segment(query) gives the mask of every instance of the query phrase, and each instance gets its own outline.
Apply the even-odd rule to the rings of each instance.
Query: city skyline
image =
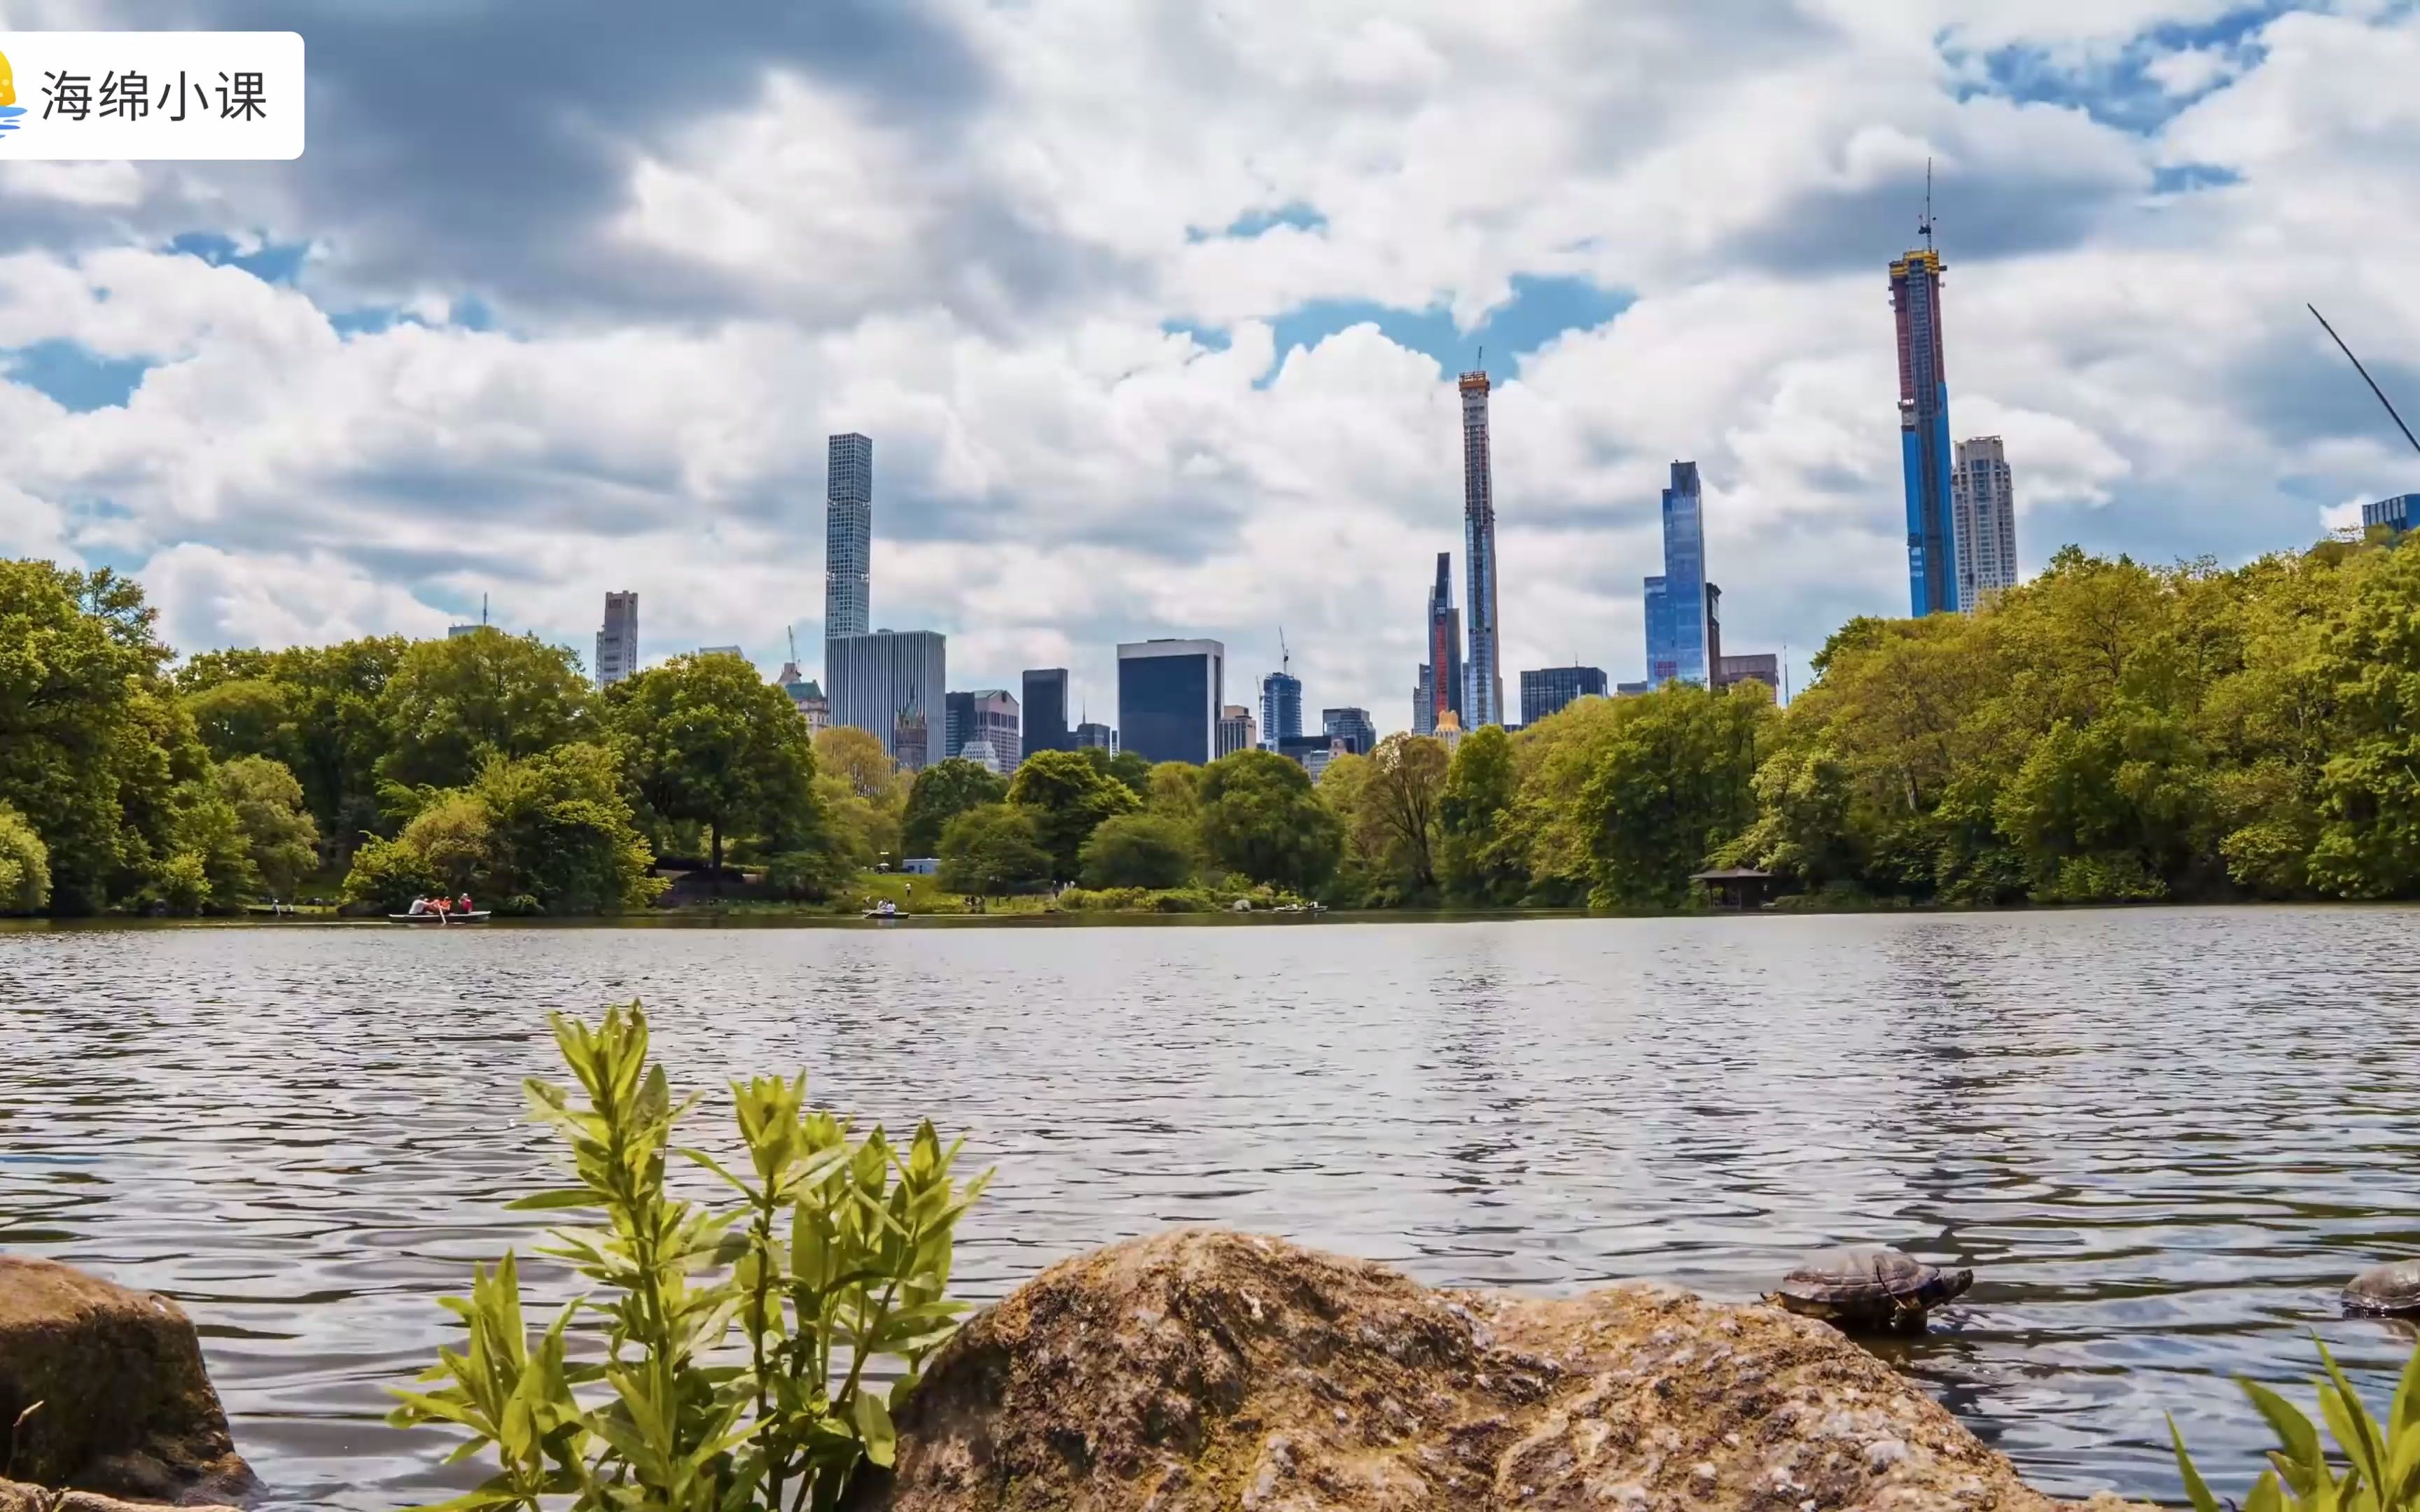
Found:
[[[853,430],[880,442],[882,621],[945,631],[964,686],[1014,687],[1021,668],[1063,665],[1096,709],[1109,706],[1118,641],[1164,634],[1222,639],[1238,680],[1276,668],[1281,623],[1311,696],[1403,725],[1435,553],[1462,549],[1458,373],[1488,369],[1504,676],[1577,657],[1632,679],[1660,473],[1673,455],[1699,462],[1730,641],[1808,656],[1846,619],[1908,606],[1905,493],[1885,267],[1917,238],[1931,159],[1956,394],[1950,440],[2001,435],[2016,472],[2020,563],[2030,571],[2066,542],[2151,562],[2293,548],[2420,484],[2404,445],[2302,305],[2316,298],[2408,413],[2420,391],[2420,320],[2394,255],[2420,221],[2420,165],[2381,150],[2374,113],[2420,59],[2420,18],[2397,8],[2020,8],[1950,13],[1785,7],[1787,45],[1722,8],[1643,1],[1635,36],[1555,8],[1405,9],[1377,34],[1365,18],[1239,0],[1201,54],[1237,88],[1209,92],[1132,16],[1094,18],[1099,92],[1048,67],[1063,7],[881,8],[786,32],[743,19],[643,50],[666,74],[639,107],[594,120],[592,67],[540,44],[504,87],[470,93],[460,131],[414,134],[377,101],[435,85],[428,61],[541,35],[536,20],[476,1],[314,27],[311,153],[291,167],[123,165],[0,177],[12,249],[0,262],[0,548],[140,577],[176,646],[316,644],[367,632],[441,634],[492,593],[495,623],[592,653],[602,592],[641,593],[644,656],[737,641],[769,673],[792,622],[817,673],[827,436]],[[230,0],[202,0],[193,23],[260,14]],[[1165,131],[1171,99],[1204,130]]]

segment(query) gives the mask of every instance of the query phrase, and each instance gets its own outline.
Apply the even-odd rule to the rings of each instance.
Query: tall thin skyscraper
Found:
[[[1473,730],[1504,723],[1504,696],[1500,662],[1496,530],[1488,409],[1491,383],[1483,369],[1462,374],[1458,384],[1463,411],[1466,561],[1468,576],[1466,686],[1461,712],[1466,729]]]
[[[1714,629],[1705,571],[1700,483],[1695,462],[1672,462],[1669,486],[1662,493],[1665,573],[1644,579],[1648,679],[1651,687],[1679,679],[1706,687],[1713,663]]]
[[[872,442],[861,434],[845,433],[830,437],[828,462],[827,571],[825,630],[827,639],[866,634],[870,627],[869,580],[872,525]]]
[[[1435,581],[1428,601],[1426,640],[1428,658],[1419,671],[1419,699],[1414,724],[1415,733],[1434,733],[1440,717],[1450,709],[1459,717],[1465,709],[1463,641],[1461,613],[1452,604],[1450,551],[1437,554]]]
[[[628,678],[638,670],[638,594],[634,591],[606,593],[602,626],[597,636],[594,674],[597,687],[606,687]]]
[[[1952,492],[1961,605],[1970,610],[1978,606],[1986,594],[2016,586],[2018,578],[2013,522],[2012,481],[2001,437],[1981,437],[1956,443]]]
[[[1889,264],[1889,282],[1895,314],[1900,389],[1900,402],[1912,614],[1917,617],[1961,609],[1956,529],[1952,508],[1952,469],[1940,301],[1942,260],[1930,244],[1930,215],[1923,226],[1928,244]]]

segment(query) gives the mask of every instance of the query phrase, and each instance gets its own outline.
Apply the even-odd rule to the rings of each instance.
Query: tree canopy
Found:
[[[914,856],[937,856],[942,832],[949,821],[972,809],[1006,800],[1008,780],[964,758],[952,758],[930,765],[916,775],[906,798],[900,844],[904,855]]]
[[[1081,847],[1081,879],[1087,887],[1175,888],[1191,880],[1194,865],[1191,831],[1182,821],[1158,813],[1145,812],[1114,816],[1098,825]]]
[[[1026,758],[1009,785],[1008,802],[1032,811],[1055,880],[1071,881],[1081,875],[1081,848],[1095,827],[1111,817],[1139,810],[1141,803],[1133,789],[1110,775],[1106,761],[1094,759],[1095,752],[1039,751]]]
[[[726,837],[743,831],[760,839],[768,853],[810,849],[824,830],[814,785],[815,762],[808,733],[786,693],[766,682],[741,657],[723,656],[679,656],[621,681],[606,691],[604,715],[611,743],[639,800],[661,819],[703,825],[710,840],[710,867],[721,872]]]
[[[1041,841],[1040,828],[1033,810],[996,802],[966,810],[949,821],[940,839],[937,883],[945,890],[989,896],[1027,889],[1048,882],[1052,859]]]
[[[568,649],[483,626],[468,634],[410,644],[381,690],[378,708],[387,748],[375,764],[380,780],[411,789],[450,787],[472,779],[492,757],[527,758],[591,734],[591,693],[576,655]]]
[[[1316,798],[1307,771],[1298,764],[1273,752],[1247,749],[1218,759],[1205,767],[1200,789],[1202,842],[1206,856],[1217,864],[1258,883],[1309,891],[1327,881],[1341,852],[1341,826],[1336,816]]]

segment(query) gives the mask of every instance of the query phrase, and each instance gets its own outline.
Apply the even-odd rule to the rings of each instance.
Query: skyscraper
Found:
[[[1266,748],[1276,749],[1281,740],[1302,733],[1302,684],[1286,671],[1265,675],[1262,684],[1261,735]]]
[[[1217,756],[1222,758],[1239,751],[1253,748],[1257,743],[1256,722],[1249,707],[1242,705],[1223,705],[1217,730]]]
[[[1940,301],[1942,260],[1930,244],[1930,220],[1924,227],[1929,245],[1912,250],[1889,265],[1889,281],[1895,316],[1900,388],[1900,404],[1912,614],[1918,617],[1960,609],[1957,540],[1951,501],[1953,461],[1949,436]]]
[[[1951,491],[1961,606],[1970,609],[1978,606],[1985,594],[2017,586],[2018,575],[2014,538],[2012,480],[2001,437],[1979,437],[1956,443]]]
[[[597,687],[609,687],[632,675],[638,670],[638,594],[634,591],[606,593],[602,625],[596,639],[595,677]]]
[[[870,626],[869,579],[872,523],[872,442],[861,434],[845,433],[830,436],[828,460],[827,575],[825,626],[826,639],[865,634]],[[826,680],[835,680],[829,666]]]
[[[1026,670],[1022,675],[1023,707],[1022,753],[1043,750],[1076,749],[1067,718],[1068,671],[1063,668]]]
[[[1665,573],[1644,579],[1648,682],[1654,687],[1675,679],[1707,685],[1713,635],[1704,558],[1700,485],[1695,462],[1671,463],[1671,484],[1662,493]]]
[[[946,639],[939,631],[882,631],[829,638],[825,643],[832,723],[874,733],[895,762],[912,772],[940,756],[946,726]]]
[[[1606,675],[1600,668],[1575,666],[1525,671],[1520,673],[1522,722],[1526,728],[1557,712],[1579,697],[1606,697],[1607,688]]]
[[[1461,612],[1452,604],[1450,551],[1437,554],[1435,579],[1428,603],[1426,632],[1427,661],[1419,669],[1413,729],[1417,733],[1434,733],[1439,715],[1449,709],[1462,713],[1465,696]]]
[[[1171,760],[1203,764],[1214,759],[1217,725],[1223,703],[1224,644],[1211,640],[1156,639],[1118,645],[1119,735],[1123,748],[1156,763]]]
[[[1368,711],[1360,707],[1326,708],[1322,712],[1323,731],[1332,742],[1341,742],[1346,751],[1356,754],[1369,755],[1377,743],[1377,733]]]
[[[950,757],[963,756],[970,746],[985,744],[1001,771],[1013,771],[1019,762],[1021,734],[1018,700],[1003,688],[947,693],[943,755]]]
[[[1473,730],[1503,722],[1504,703],[1500,663],[1496,531],[1488,412],[1490,382],[1484,370],[1462,374],[1458,384],[1463,409],[1466,560],[1468,576],[1466,688],[1461,711],[1466,728]]]

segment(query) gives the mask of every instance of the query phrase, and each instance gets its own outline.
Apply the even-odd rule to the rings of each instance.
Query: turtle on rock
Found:
[[[1894,1248],[1863,1246],[1836,1249],[1810,1256],[1784,1278],[1778,1290],[1767,1300],[1796,1313],[1822,1319],[1846,1330],[1921,1332],[1928,1310],[1967,1291],[1974,1280],[1972,1269],[1947,1270],[1925,1264]]]
[[[2379,1265],[2361,1273],[2344,1287],[2340,1299],[2346,1311],[2353,1314],[2381,1317],[2420,1317],[2420,1258]]]

